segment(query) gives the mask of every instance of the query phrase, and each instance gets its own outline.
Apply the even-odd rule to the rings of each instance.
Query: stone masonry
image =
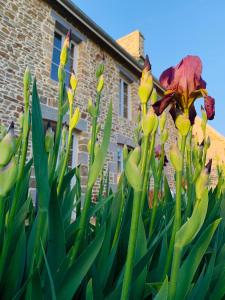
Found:
[[[42,107],[43,116],[45,120],[55,121],[57,112],[57,95],[58,83],[50,78],[54,32],[56,25],[56,21],[60,20],[67,29],[71,28],[83,39],[77,44],[78,50],[78,56],[76,74],[79,81],[75,101],[75,105],[80,107],[82,114],[76,132],[78,140],[77,161],[81,165],[82,185],[84,189],[87,179],[87,171],[88,161],[87,144],[90,137],[90,121],[87,111],[87,101],[90,96],[94,101],[96,84],[95,73],[98,64],[103,62],[105,66],[105,85],[101,102],[101,114],[99,122],[103,128],[104,121],[106,116],[110,100],[113,102],[113,122],[111,142],[107,159],[111,185],[115,188],[117,181],[117,145],[126,144],[134,148],[133,135],[139,103],[138,92],[139,79],[140,75],[127,69],[118,58],[113,56],[109,49],[105,48],[82,28],[62,9],[54,1],[36,0],[0,0],[0,122],[9,125],[11,121],[18,122],[18,115],[23,103],[23,76],[26,66],[30,67],[32,74],[37,80],[37,85]],[[131,79],[130,83],[132,114],[131,120],[119,116],[119,82],[121,75],[124,71]],[[138,60],[144,56],[143,36],[137,31],[117,42]],[[169,117],[168,126],[171,132],[169,145],[176,135],[171,119]],[[167,172],[171,174],[171,169],[167,166]],[[173,176],[169,180],[172,185]]]

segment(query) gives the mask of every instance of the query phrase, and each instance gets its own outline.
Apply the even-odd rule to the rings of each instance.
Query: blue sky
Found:
[[[176,65],[182,58],[188,54],[197,55],[201,57],[203,64],[203,78],[207,83],[208,93],[216,99],[216,118],[208,123],[225,136],[225,27],[225,0],[163,0],[141,0],[137,1],[123,0],[74,0],[74,3],[77,5],[91,18],[109,34],[116,39],[134,30],[139,29],[143,34],[145,38],[145,52],[149,54],[155,76],[159,77],[163,70],[172,65]],[[198,111],[204,100],[198,100]]]

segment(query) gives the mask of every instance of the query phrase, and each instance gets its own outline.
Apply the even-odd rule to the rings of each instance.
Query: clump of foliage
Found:
[[[65,89],[65,66],[67,62],[70,40],[68,33],[61,54],[58,74],[59,84],[58,111],[57,127],[55,135],[50,126],[44,134],[36,81],[31,79],[30,71],[27,69],[24,76],[24,109],[20,117],[21,127],[19,137],[15,137],[13,123],[7,131],[2,125],[0,133],[0,289],[1,299],[161,299],[222,299],[225,294],[224,278],[225,274],[224,229],[225,221],[224,181],[225,165],[218,166],[218,182],[215,188],[210,188],[208,184],[211,166],[211,160],[206,165],[206,156],[210,143],[206,135],[207,119],[214,116],[214,100],[207,95],[204,82],[200,77],[201,68],[192,61],[197,58],[187,57],[176,68],[172,68],[162,76],[161,81],[167,91],[164,99],[157,101],[157,94],[154,88],[150,61],[146,58],[139,89],[139,94],[142,110],[136,133],[137,147],[129,153],[125,146],[123,151],[124,171],[121,175],[115,194],[110,190],[107,176],[103,177],[96,203],[92,203],[92,189],[97,179],[102,173],[110,140],[112,121],[112,104],[110,103],[105,123],[102,141],[98,145],[97,138],[99,132],[98,119],[100,111],[101,94],[104,87],[103,67],[101,64],[96,73],[97,83],[95,104],[89,101],[88,109],[92,122],[91,138],[88,145],[89,153],[89,169],[87,186],[83,203],[80,183],[79,166],[74,169],[68,169],[69,154],[72,138],[72,133],[80,118],[79,108],[74,110],[74,100],[77,83],[75,75],[71,74],[70,89]],[[179,136],[170,150],[169,157],[175,171],[175,195],[171,193],[164,170],[166,160],[164,147],[169,134],[166,124],[166,114],[163,110],[172,103],[172,112]],[[200,95],[204,96],[206,105],[202,112],[202,127],[204,139],[202,144],[198,145],[192,137],[193,113],[193,103]],[[35,171],[37,200],[34,206],[29,191],[29,185],[32,165]],[[27,153],[30,131],[32,131],[32,158],[27,161]],[[63,124],[63,118],[68,111],[69,118],[68,130]],[[155,153],[155,142],[158,131],[160,136],[160,145]],[[153,193],[150,193],[150,176],[154,180]],[[74,176],[77,180],[72,184]]]

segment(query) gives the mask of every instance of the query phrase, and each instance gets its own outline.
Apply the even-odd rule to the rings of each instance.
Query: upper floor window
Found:
[[[131,119],[131,99],[130,90],[130,86],[128,82],[122,78],[120,80],[120,95],[119,110],[120,116],[125,117],[123,118]]]
[[[53,52],[52,56],[51,73],[51,79],[58,81],[58,69],[60,62],[60,55],[63,44],[64,43],[65,35],[58,30],[55,30],[54,35]],[[71,41],[69,55],[67,65],[65,66],[66,76],[65,82],[67,86],[69,86],[70,76],[72,69],[76,71],[77,51],[77,47],[74,41]]]
[[[122,145],[118,145],[117,150],[117,174],[121,174],[123,170],[124,166],[123,165],[123,149]]]

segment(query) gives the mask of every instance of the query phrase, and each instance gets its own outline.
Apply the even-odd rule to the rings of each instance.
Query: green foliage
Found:
[[[92,128],[91,132],[88,179],[86,191],[81,188],[80,165],[71,170],[68,165],[68,154],[70,150],[71,139],[66,137],[67,131],[62,128],[62,117],[69,112],[69,136],[73,133],[73,102],[77,81],[73,73],[73,94],[68,97],[64,84],[64,64],[59,66],[59,100],[57,129],[55,139],[50,128],[45,137],[37,88],[35,79],[32,86],[32,102],[30,98],[32,80],[28,69],[26,71],[24,85],[24,114],[20,115],[21,126],[18,138],[10,126],[9,131],[0,124],[0,294],[2,299],[108,299],[150,299],[163,300],[223,299],[225,295],[225,240],[224,236],[225,224],[225,165],[218,166],[218,182],[214,188],[208,188],[207,183],[209,175],[205,166],[207,146],[202,149],[192,138],[192,129],[186,126],[187,140],[183,137],[181,145],[173,145],[179,155],[179,168],[176,167],[178,157],[173,154],[172,161],[175,166],[175,180],[172,192],[164,171],[165,155],[164,145],[167,141],[166,122],[166,113],[159,121],[153,110],[147,111],[147,100],[156,98],[156,91],[152,89],[152,77],[149,68],[145,68],[141,84],[146,93],[142,106],[142,112],[136,132],[137,147],[129,153],[124,148],[124,170],[121,174],[116,193],[112,192],[109,185],[109,171],[104,172],[111,134],[113,113],[110,101],[101,140],[99,124],[101,93],[104,87],[103,68],[101,64],[96,73],[97,87],[95,104],[89,104],[89,111]],[[31,171],[34,166],[36,189],[35,200],[29,194]],[[161,153],[154,153],[158,122],[160,126]],[[100,187],[96,202],[92,202],[94,185],[100,178]],[[155,128],[149,130],[143,128],[150,113]],[[28,141],[30,137],[32,141],[32,159],[28,160]],[[68,50],[67,39],[61,59],[64,63]],[[77,124],[79,118],[79,110],[75,108]],[[148,184],[153,176],[154,186]],[[205,145],[209,144],[204,133]],[[15,168],[10,172],[12,163]],[[32,138],[29,134],[32,127]]]

